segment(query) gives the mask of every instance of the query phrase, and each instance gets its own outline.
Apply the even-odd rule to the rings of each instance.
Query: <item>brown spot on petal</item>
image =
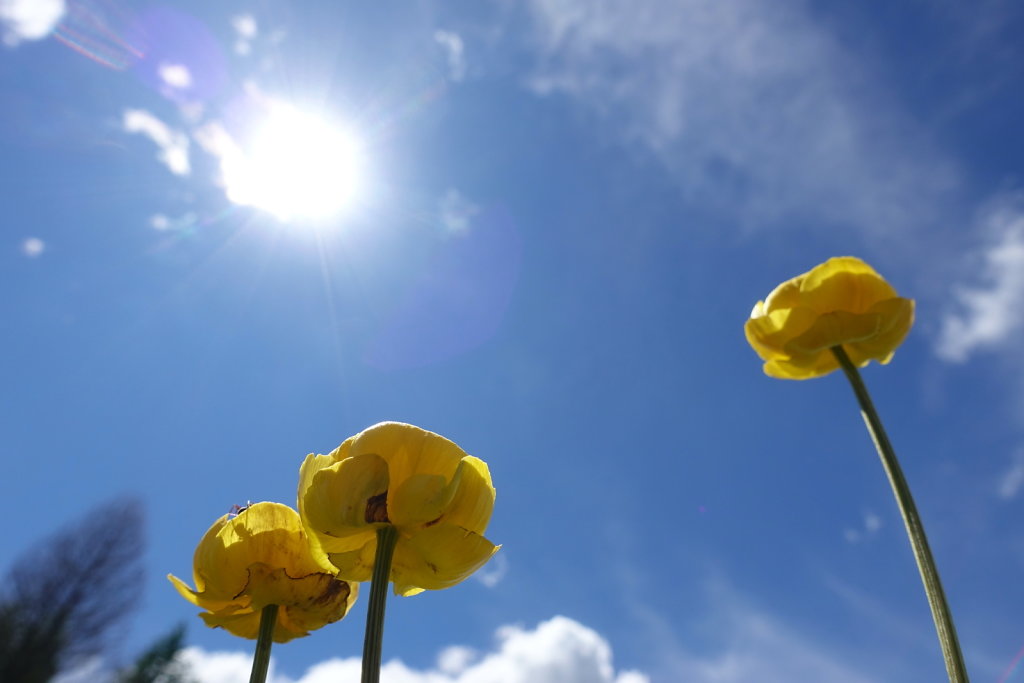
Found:
[[[323,591],[313,600],[314,604],[320,604],[324,605],[332,603],[341,595],[347,596],[349,592],[350,588],[347,582],[331,578],[327,581]]]
[[[371,497],[367,500],[365,515],[365,521],[368,523],[390,523],[387,512],[387,491]]]

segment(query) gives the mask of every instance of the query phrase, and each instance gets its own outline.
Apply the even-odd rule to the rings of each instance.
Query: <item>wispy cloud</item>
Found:
[[[886,92],[886,85],[804,11],[802,4],[785,0],[768,4],[738,0],[614,0],[598,3],[581,0],[533,0],[530,4],[539,52],[539,65],[530,85],[539,94],[566,94],[608,121],[608,128],[655,153],[675,176],[688,197],[749,225],[774,224],[800,217],[824,224],[861,227],[877,236],[926,224],[939,215],[957,179],[953,167],[916,132],[919,127]]]
[[[597,632],[569,618],[557,616],[530,630],[515,626],[505,626],[498,630],[496,649],[483,653],[461,646],[447,648],[440,653],[435,667],[427,670],[412,669],[398,660],[391,660],[382,666],[381,679],[406,683],[648,683],[647,675],[630,671],[615,672],[610,644]],[[243,683],[248,680],[252,657],[246,653],[207,652],[197,648],[188,648],[181,654],[200,683]],[[360,677],[360,659],[330,659],[313,666],[297,679],[273,672],[268,679],[275,683],[355,683]]]
[[[955,287],[951,304],[943,319],[941,331],[936,346],[936,352],[943,359],[953,362],[964,362],[977,350],[1007,347],[1019,348],[1021,341],[1018,334],[1024,327],[1024,214],[1018,201],[1007,201],[986,216],[982,230],[994,235],[994,242],[970,258],[979,264],[975,285]]]
[[[192,86],[192,78],[191,73],[185,65],[170,63],[161,63],[158,67],[158,72],[160,77],[167,85],[177,89],[186,89]]]
[[[473,574],[473,578],[489,588],[495,587],[504,579],[507,574],[509,566],[507,557],[507,553],[499,553],[492,558],[485,566]]]
[[[1010,500],[1016,497],[1024,484],[1024,447],[1013,456],[1011,464],[999,479],[997,487],[997,494],[1000,499],[1005,500]]]
[[[465,77],[467,68],[464,53],[464,43],[459,34],[450,31],[438,30],[434,34],[435,42],[445,51],[448,67],[449,79],[456,82],[461,81]]]
[[[231,22],[236,34],[236,40],[234,46],[235,53],[243,56],[247,55],[251,52],[252,46],[252,42],[258,34],[258,25],[255,18],[250,14],[241,14],[232,18]]]
[[[44,241],[36,237],[29,237],[22,242],[21,249],[24,255],[30,258],[37,258],[45,251],[46,245]]]
[[[158,159],[168,167],[171,172],[177,175],[188,175],[190,171],[189,152],[189,139],[185,133],[173,130],[162,121],[148,111],[137,109],[130,109],[123,112],[123,128],[126,132],[143,134],[155,143],[159,149]]]
[[[879,531],[882,526],[882,519],[878,515],[871,511],[865,511],[863,515],[863,522],[861,528],[846,528],[844,531],[844,537],[846,541],[852,544],[858,543],[873,536]]]
[[[61,21],[66,9],[64,0],[0,0],[0,30],[5,44],[13,47],[24,41],[37,40],[47,37]]]
[[[693,615],[690,620],[692,628],[701,634],[701,640],[710,640],[712,644],[698,652],[679,637],[679,625],[671,623],[659,610],[634,600],[629,607],[644,626],[653,655],[659,658],[659,679],[685,681],[689,683],[790,683],[794,681],[828,681],[832,683],[867,683],[878,680],[868,668],[854,663],[858,657],[838,653],[814,635],[797,630],[781,619],[748,603],[731,587],[720,581],[711,581],[704,592],[709,601],[707,609]]]
[[[470,201],[457,190],[453,188],[449,188],[438,202],[438,217],[446,233],[452,235],[461,235],[466,233],[470,230],[473,219],[479,212],[479,206]]]

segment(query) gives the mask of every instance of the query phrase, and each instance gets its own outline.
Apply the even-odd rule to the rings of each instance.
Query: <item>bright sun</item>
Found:
[[[221,159],[227,197],[235,203],[252,206],[266,211],[285,221],[298,218],[323,219],[338,215],[350,203],[357,191],[360,177],[360,153],[355,140],[347,133],[323,119],[285,104],[275,104],[248,144]]]

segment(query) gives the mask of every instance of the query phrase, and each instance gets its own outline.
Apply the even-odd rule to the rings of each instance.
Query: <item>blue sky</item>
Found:
[[[723,0],[530,0],[519,3],[152,3],[117,0],[0,0],[0,174],[2,185],[0,410],[5,418],[0,493],[5,561],[99,501],[127,492],[143,497],[148,521],[147,592],[119,654],[126,659],[180,620],[189,622],[190,655],[209,681],[234,681],[252,645],[204,627],[163,576],[189,576],[192,549],[210,523],[236,503],[269,499],[293,504],[299,463],[380,420],[401,420],[441,433],[489,463],[499,495],[488,537],[504,548],[478,577],[450,590],[390,601],[385,654],[394,680],[411,681],[933,681],[943,678],[941,658],[898,512],[843,378],[784,382],[765,377],[741,330],[752,305],[776,285],[833,255],[860,255],[917,303],[917,324],[891,364],[864,370],[924,515],[973,678],[978,681],[1021,681],[1024,470],[1024,193],[1022,10],[1000,0],[875,3]],[[244,184],[257,129],[274,111],[292,112],[291,133],[317,129],[301,116],[317,114],[345,131],[354,153],[344,209],[329,217],[302,216],[308,205],[267,204],[272,185]],[[275,650],[277,680],[311,683],[360,654],[364,605],[344,621]]]

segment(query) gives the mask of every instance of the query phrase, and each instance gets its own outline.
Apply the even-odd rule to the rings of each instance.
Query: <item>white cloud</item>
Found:
[[[243,38],[250,39],[255,37],[258,33],[258,25],[254,17],[249,14],[241,14],[232,18],[231,23],[238,35]]]
[[[44,241],[35,237],[25,238],[21,245],[22,251],[27,257],[32,258],[39,257],[45,250],[46,246]]]
[[[489,588],[497,586],[504,578],[508,571],[508,564],[507,553],[499,553],[493,557],[485,566],[473,574],[473,578]]]
[[[66,9],[64,0],[0,0],[0,28],[2,28],[3,41],[9,46],[14,46],[24,40],[38,40],[46,37],[54,30],[61,20]]]
[[[458,190],[451,188],[441,197],[438,203],[438,213],[439,219],[446,232],[452,235],[462,235],[469,231],[473,218],[479,211],[479,207],[461,194]]]
[[[438,656],[437,661],[437,668],[443,673],[451,675],[455,675],[465,671],[472,662],[478,657],[478,653],[471,648],[463,646],[451,646],[442,651]]]
[[[863,527],[859,529],[851,528],[844,529],[844,537],[846,541],[852,544],[857,543],[876,534],[882,526],[882,519],[876,514],[870,511],[866,511],[863,515]]]
[[[443,48],[446,54],[449,72],[449,79],[456,82],[460,81],[465,77],[466,71],[466,64],[464,54],[464,43],[461,37],[457,33],[441,30],[437,30],[434,35],[435,42]]]
[[[812,20],[801,3],[785,0],[767,3],[738,0],[530,0],[540,63],[529,85],[539,94],[566,94],[600,116],[614,133],[653,152],[675,177],[688,198],[750,225],[789,222],[794,218],[865,228],[878,237],[938,218],[957,180],[951,166],[914,133],[920,127],[894,103],[879,79],[866,72],[861,61]]]
[[[999,479],[997,490],[997,495],[1004,500],[1010,500],[1016,497],[1024,483],[1024,450],[1020,450],[1014,457],[1010,467],[1006,471]]]
[[[996,235],[995,243],[983,250],[980,260],[979,284],[970,287],[962,286],[954,288],[953,302],[944,317],[936,351],[941,358],[953,362],[964,362],[977,350],[1001,347],[1011,347],[1009,343],[1024,326],[1024,212],[1010,201],[987,215],[985,228]],[[1020,346],[1019,339],[1011,345],[1015,349]]]
[[[447,648],[439,655],[437,668],[430,670],[411,669],[398,660],[391,660],[382,666],[381,678],[392,683],[649,683],[646,675],[634,671],[616,672],[613,666],[611,646],[598,633],[569,618],[557,616],[530,630],[515,626],[505,626],[498,630],[496,650],[482,655],[466,647]],[[241,653],[207,652],[197,648],[187,648],[182,656],[200,683],[245,683],[248,679],[251,663],[250,655]],[[356,683],[360,677],[360,659],[332,659],[313,666],[298,680],[279,674],[267,677],[273,683]]]
[[[123,113],[123,129],[129,133],[140,133],[151,139],[160,149],[158,157],[175,175],[186,175],[190,172],[189,151],[189,143],[187,135],[178,131],[174,131],[154,115],[145,110],[129,109]]]
[[[254,17],[249,14],[241,14],[232,18],[231,23],[236,32],[237,36],[234,46],[235,52],[240,55],[248,55],[251,51],[251,44],[258,34],[258,25]]]
[[[158,72],[162,80],[168,85],[174,88],[181,89],[186,89],[192,86],[192,77],[190,71],[185,65],[169,63],[160,63],[158,67]]]

